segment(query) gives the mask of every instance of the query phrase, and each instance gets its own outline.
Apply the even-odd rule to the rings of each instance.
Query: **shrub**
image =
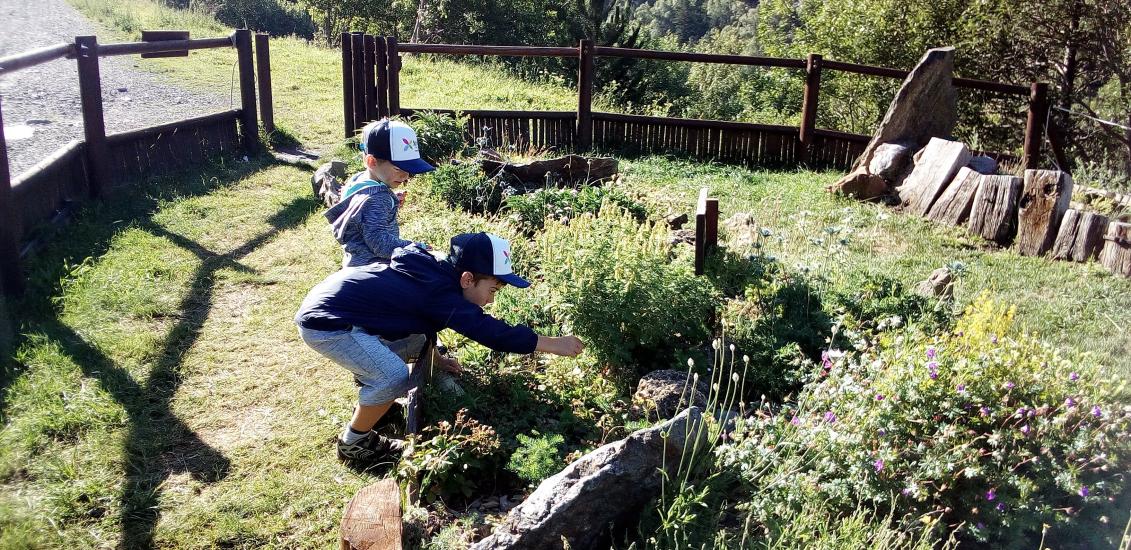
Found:
[[[512,192],[499,183],[497,179],[485,178],[478,165],[469,164],[441,165],[434,171],[426,175],[432,193],[445,201],[450,207],[462,209],[472,213],[493,213],[498,210],[506,195]]]
[[[1123,382],[1085,356],[1065,356],[1030,337],[1010,335],[1013,311],[982,296],[965,312],[954,332],[935,337],[915,329],[883,335],[873,347],[826,362],[799,397],[797,406],[784,407],[779,414],[750,417],[734,434],[734,442],[718,448],[721,468],[743,481],[752,498],[746,508],[754,521],[772,530],[780,518],[787,517],[811,497],[827,503],[831,513],[847,513],[862,503],[922,522],[925,527],[955,531],[960,540],[1010,547],[1032,547],[1045,524],[1051,526],[1047,540],[1087,547],[1114,542],[1101,540],[1126,522],[1124,475],[1131,463],[1131,414],[1121,405],[1128,398]]]
[[[860,338],[894,324],[913,323],[918,325],[925,331],[931,333],[949,328],[952,318],[944,302],[936,303],[918,294],[907,292],[900,282],[886,275],[866,272],[854,272],[838,283],[825,296],[826,309],[837,315],[842,335],[857,343]]]
[[[491,478],[492,461],[487,459],[499,449],[499,439],[493,428],[482,424],[468,416],[466,410],[460,410],[455,417],[454,423],[443,421],[424,429],[425,438],[418,441],[412,441],[404,459],[398,464],[397,473],[399,478],[407,484],[419,483],[419,494],[423,500],[430,502],[458,497],[467,498],[471,496],[479,481]]]
[[[276,36],[284,36],[293,35],[308,39],[313,38],[315,30],[315,25],[309,14],[305,10],[291,2],[280,2],[276,0],[194,0],[189,3],[193,10],[215,14],[215,18],[226,25],[238,28],[247,28],[257,31],[267,32]]]
[[[532,484],[537,484],[546,478],[555,474],[564,467],[564,463],[561,448],[564,442],[562,436],[558,434],[549,434],[539,437],[536,432],[534,437],[521,434],[516,435],[519,446],[508,462],[507,468],[520,478]]]
[[[467,121],[467,117],[458,113],[451,115],[429,111],[418,111],[412,115],[409,124],[417,134],[421,155],[425,160],[434,165],[440,165],[445,164],[465,150],[464,131]]]
[[[643,221],[648,214],[644,206],[615,187],[585,186],[580,189],[564,188],[542,188],[530,193],[514,195],[507,198],[506,207],[519,228],[529,235],[543,228],[546,219],[553,219],[565,222],[574,217],[584,214],[596,214],[606,200],[628,212],[639,221]]]

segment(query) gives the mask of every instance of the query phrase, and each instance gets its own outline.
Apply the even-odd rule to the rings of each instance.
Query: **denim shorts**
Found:
[[[362,405],[375,405],[387,403],[405,395],[409,388],[409,371],[407,363],[415,363],[424,352],[427,344],[427,338],[420,334],[393,341],[389,341],[356,328],[349,330],[325,331],[308,329],[300,326],[299,331],[302,340],[320,354],[332,360],[352,373],[360,386],[358,402]]]

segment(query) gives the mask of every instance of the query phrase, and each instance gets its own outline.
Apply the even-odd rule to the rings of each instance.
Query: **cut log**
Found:
[[[399,487],[394,479],[383,479],[360,490],[348,504],[342,519],[340,545],[340,550],[400,550],[402,546],[402,522]]]
[[[962,167],[954,178],[931,208],[927,215],[928,219],[954,226],[962,225],[967,221],[982,175],[978,172],[968,167]]]
[[[1044,254],[1052,248],[1062,219],[1071,199],[1073,181],[1067,173],[1059,171],[1043,170],[1025,170],[1024,187],[1019,204],[1019,211],[1017,237],[1017,249],[1021,255],[1036,256]]]
[[[1109,271],[1131,279],[1131,223],[1119,222],[1111,222],[1108,226],[1104,238],[1104,244],[1100,256],[1100,261]]]
[[[1054,259],[1081,262],[1087,261],[1097,256],[1102,248],[1104,232],[1109,222],[1107,217],[1096,213],[1080,211],[1075,209],[1068,209],[1063,217],[1051,254]]]
[[[523,184],[538,186],[546,185],[547,177],[565,182],[578,182],[597,183],[612,179],[618,174],[618,160],[610,158],[598,157],[589,158],[576,155],[567,155],[556,159],[537,160],[522,164],[512,164],[507,162],[485,158],[479,161],[484,172],[490,176],[502,173],[513,177]]]
[[[967,227],[974,233],[1003,246],[1009,245],[1015,235],[1018,203],[1022,187],[1022,178],[994,175],[981,177],[978,191],[976,192]]]
[[[969,162],[971,154],[963,143],[933,137],[925,148],[921,158],[898,191],[901,202],[905,205],[906,209],[919,215],[925,215],[948,183],[952,181],[959,170]]]

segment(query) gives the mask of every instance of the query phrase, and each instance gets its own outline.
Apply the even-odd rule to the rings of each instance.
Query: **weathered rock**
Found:
[[[868,166],[868,173],[882,177],[892,185],[898,185],[909,171],[911,158],[911,150],[905,145],[894,143],[883,143],[877,147]]]
[[[916,293],[928,298],[935,298],[942,297],[949,298],[953,297],[953,276],[950,270],[946,266],[935,270],[926,280],[917,283]]]
[[[687,223],[689,219],[688,214],[683,213],[677,215],[675,214],[668,216],[665,221],[670,229],[675,230],[681,229],[683,225]]]
[[[889,194],[892,190],[884,178],[878,175],[868,173],[866,168],[862,167],[842,178],[837,182],[827,187],[827,191],[866,201],[876,200]]]
[[[608,524],[634,516],[649,501],[659,495],[661,488],[661,469],[667,468],[669,474],[673,474],[685,449],[703,448],[707,436],[702,416],[698,408],[689,408],[675,418],[659,426],[634,432],[625,439],[605,445],[589,453],[546,480],[521,504],[511,511],[491,535],[473,546],[473,550],[548,550],[568,548],[582,550],[600,547]]]
[[[312,191],[326,207],[334,206],[340,200],[341,188],[347,177],[346,171],[347,165],[344,161],[335,160],[324,164],[315,171],[311,178]]]
[[[675,370],[665,369],[651,372],[642,377],[633,398],[634,404],[663,419],[671,418],[689,406],[706,407],[709,387],[705,380],[697,380],[689,373]]]
[[[992,175],[996,172],[998,165],[997,161],[991,157],[985,156],[973,156],[967,164],[967,167],[981,174],[988,175]]]
[[[685,244],[688,245],[694,245],[695,239],[695,231],[692,229],[680,229],[671,231],[669,239],[670,244],[675,245]]]

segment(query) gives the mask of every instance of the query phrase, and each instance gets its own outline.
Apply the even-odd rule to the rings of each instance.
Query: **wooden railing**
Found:
[[[53,217],[62,206],[87,199],[100,199],[112,184],[136,176],[175,171],[238,147],[250,152],[259,148],[256,109],[256,65],[252,56],[252,33],[247,30],[238,30],[228,37],[197,39],[168,39],[167,36],[187,36],[187,32],[169,31],[144,31],[143,35],[152,34],[157,41],[110,44],[99,44],[95,36],[78,36],[73,43],[46,47],[0,59],[0,75],[65,58],[75,59],[77,64],[84,134],[84,141],[72,141],[18,176],[12,177],[2,125],[2,104],[0,108],[0,286],[6,294],[19,294],[24,288],[21,265],[21,246],[25,228]],[[104,122],[99,58],[126,55],[188,55],[189,50],[235,47],[239,72],[241,108],[115,134],[107,135]],[[258,71],[263,121],[268,132],[273,128],[270,86],[270,65],[266,34],[255,37],[259,47]]]
[[[904,79],[910,72],[906,70],[826,60],[816,53],[801,59],[663,51],[597,46],[585,39],[576,47],[496,46],[399,43],[393,38],[343,32],[344,135],[351,138],[367,121],[414,111],[400,107],[399,76],[403,54],[430,54],[574,58],[578,60],[578,109],[573,112],[504,111],[462,110],[469,118],[467,132],[474,139],[492,133],[497,145],[573,148],[584,152],[595,146],[607,150],[629,149],[651,153],[681,153],[700,158],[758,166],[784,167],[800,165],[847,170],[863,150],[871,136],[816,127],[822,70],[826,69],[865,75]],[[611,57],[756,66],[804,71],[805,82],[799,127],[592,112],[594,62],[598,57]],[[1023,143],[1025,168],[1036,168],[1048,108],[1046,83],[1034,83],[1029,87],[956,77],[952,80],[956,87],[1028,98],[1028,118]],[[568,117],[573,129],[562,127]],[[987,152],[998,159],[1009,155]]]

